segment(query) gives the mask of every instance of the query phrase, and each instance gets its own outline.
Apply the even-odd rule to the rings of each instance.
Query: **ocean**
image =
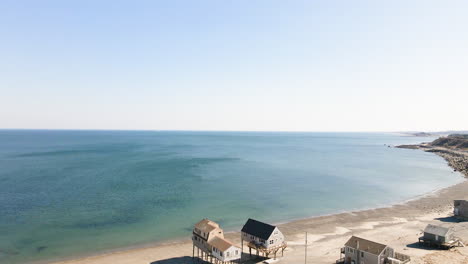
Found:
[[[386,133],[306,133],[262,132],[118,131],[16,130],[0,130],[0,263],[13,264],[58,259],[89,254],[119,248],[190,237],[193,224],[203,218],[209,218],[220,223],[225,230],[239,230],[248,217],[272,223],[346,211],[378,207],[401,202],[462,181],[461,175],[453,172],[441,157],[424,151],[392,148],[385,145],[412,144],[434,139]]]

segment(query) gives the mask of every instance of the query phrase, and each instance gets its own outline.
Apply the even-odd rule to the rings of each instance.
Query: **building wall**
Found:
[[[468,201],[461,200],[458,200],[454,201],[454,214],[455,216],[463,218],[468,219]]]
[[[195,234],[192,235],[192,240],[194,245],[202,250],[207,253],[211,252],[211,248],[206,240],[200,237]]]
[[[349,247],[345,247],[345,263],[347,264],[351,264],[354,260],[354,264],[381,264],[384,262],[378,261],[382,259],[378,256],[367,252],[357,250]]]
[[[221,228],[217,228],[213,230],[210,232],[203,232],[200,230],[196,228],[193,229],[192,240],[194,245],[204,251],[204,252],[209,253],[212,251],[212,247],[209,245],[209,241],[215,237],[216,236],[223,238],[224,238],[224,234],[222,229]]]
[[[241,252],[240,248],[239,248],[232,246],[230,248],[226,250],[221,252],[221,251],[214,247],[213,248],[212,252],[213,256],[219,260],[224,261],[230,261],[238,259],[242,258],[241,257]]]
[[[266,248],[270,248],[282,245],[284,241],[284,236],[278,228],[275,228],[270,237],[266,240],[264,240],[246,233],[242,232],[242,239],[248,243],[249,242],[255,241],[257,244],[261,244],[262,245]]]
[[[242,239],[247,243],[251,242],[255,242],[255,243],[263,245],[264,247],[268,246],[266,244],[266,240],[261,239],[257,237],[256,237],[244,232],[242,232]]]
[[[284,240],[284,236],[278,228],[275,228],[272,234],[268,239],[269,240],[265,241],[266,245],[267,248],[279,246],[283,244]]]
[[[439,236],[429,233],[425,232],[423,237],[424,237],[425,240],[432,241],[439,243],[444,243],[449,240],[445,237],[443,236]]]

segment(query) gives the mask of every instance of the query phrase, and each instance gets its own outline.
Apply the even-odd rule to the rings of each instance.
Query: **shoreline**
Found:
[[[445,159],[450,167],[458,174],[465,178],[462,182],[443,188],[419,195],[404,201],[380,207],[349,211],[289,220],[275,223],[285,235],[289,246],[285,252],[285,256],[281,259],[280,263],[296,263],[303,258],[303,252],[297,252],[297,247],[305,244],[297,238],[303,238],[306,231],[310,234],[308,240],[312,243],[328,245],[323,249],[327,252],[307,254],[317,263],[332,263],[339,258],[339,249],[350,236],[368,231],[384,230],[393,227],[397,229],[383,235],[375,236],[374,241],[385,243],[385,237],[390,238],[400,233],[397,231],[409,222],[416,222],[421,223],[419,229],[412,229],[412,233],[420,232],[424,228],[425,224],[433,222],[437,218],[450,218],[454,199],[468,199],[468,173],[453,166],[453,157],[458,157],[459,153],[435,151],[428,151],[427,147],[421,147],[419,145],[396,146],[402,148],[419,149],[436,154]],[[159,263],[164,264],[191,263],[192,245],[189,237],[137,245],[100,252],[89,255],[43,261],[32,263],[69,264],[105,264],[110,263],[121,264],[154,264]],[[417,261],[435,253],[433,251],[417,249],[421,252],[412,255],[412,263],[426,263]],[[240,245],[240,231],[229,231],[225,233],[226,238]],[[397,245],[389,243],[393,247],[403,253],[408,254],[408,245]],[[468,231],[466,231],[464,242],[468,242]],[[468,248],[465,259],[468,260]],[[334,244],[327,244],[331,239]],[[468,230],[468,222],[464,228]],[[323,262],[316,262],[319,258]],[[244,253],[248,251],[244,247]],[[372,237],[365,237],[372,240]]]
[[[300,219],[277,224],[285,235],[289,246],[285,253],[281,263],[296,263],[292,260],[303,256],[304,251],[297,253],[297,246],[304,246],[304,242],[296,239],[304,237],[304,231],[309,233],[309,243],[325,243],[331,239],[338,239],[344,241],[335,245],[335,257],[330,257],[328,261],[316,263],[333,263],[339,256],[339,249],[350,236],[365,231],[394,226],[398,229],[398,225],[422,218],[430,221],[437,217],[450,217],[454,199],[468,199],[468,179],[460,183],[424,194],[407,201],[383,207],[331,214]],[[192,245],[190,238],[186,238],[116,249],[85,256],[56,260],[43,261],[39,263],[66,264],[143,263],[147,264],[166,263],[191,263]],[[225,233],[226,238],[240,245],[239,231],[230,231]],[[379,236],[376,241],[386,242]],[[422,250],[432,254],[432,250]],[[425,225],[421,225],[420,229],[415,231],[420,231]],[[399,247],[400,251],[405,249]],[[244,248],[244,253],[248,251]],[[332,251],[326,255],[331,255]]]

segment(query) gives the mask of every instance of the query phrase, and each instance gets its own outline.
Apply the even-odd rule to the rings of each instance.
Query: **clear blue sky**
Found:
[[[340,131],[379,131],[468,129],[468,1],[271,1],[240,0],[186,1],[40,1],[2,0],[0,4],[0,128],[127,129]]]

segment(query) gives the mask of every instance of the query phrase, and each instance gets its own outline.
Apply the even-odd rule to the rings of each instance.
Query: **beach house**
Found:
[[[278,227],[249,218],[243,227],[241,231],[241,246],[242,248],[245,240],[249,248],[249,252],[251,256],[251,250],[254,249],[257,251],[257,256],[260,252],[267,258],[270,254],[274,254],[274,258],[276,258],[276,253],[280,250],[283,252],[287,245],[284,236],[278,228]]]
[[[224,238],[224,232],[217,223],[208,219],[204,219],[195,224],[192,234],[193,248],[193,253],[192,257],[195,257],[195,248],[197,251],[197,256],[202,259],[216,263],[230,263],[241,258],[241,249],[229,241]]]
[[[468,201],[464,200],[454,200],[454,216],[459,219],[464,220],[468,220]]]
[[[341,256],[342,256],[338,262],[348,264],[405,264],[410,262],[410,257],[406,255],[398,253],[392,248],[386,245],[361,238],[356,236],[352,236],[345,244],[345,245],[341,250]]]
[[[423,236],[419,238],[419,243],[421,243],[430,246],[447,247],[451,247],[457,245],[459,241],[454,238],[453,232],[451,228],[433,225],[429,223],[424,230]]]
[[[222,263],[231,262],[235,261],[241,258],[241,249],[232,244],[231,242],[223,238],[216,236],[210,242],[211,248],[212,246],[212,251],[211,253],[216,259]]]

